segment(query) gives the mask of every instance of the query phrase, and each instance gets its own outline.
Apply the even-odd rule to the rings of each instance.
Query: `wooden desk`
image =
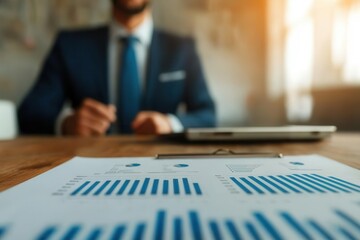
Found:
[[[330,139],[320,142],[282,143],[240,144],[242,143],[212,144],[184,144],[164,142],[157,141],[154,137],[144,137],[130,136],[114,137],[92,138],[61,138],[39,137],[25,137],[10,141],[0,141],[0,191],[4,190],[31,178],[48,170],[68,160],[74,156],[99,157],[153,156],[159,153],[176,153],[211,152],[220,148],[227,148],[242,152],[255,151],[280,152],[286,155],[307,154],[319,154],[328,157],[356,168],[360,169],[360,133],[356,134],[349,134],[341,133],[334,136]]]

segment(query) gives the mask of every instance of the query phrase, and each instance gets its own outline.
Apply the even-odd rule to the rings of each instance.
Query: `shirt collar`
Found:
[[[145,45],[148,46],[150,45],[154,27],[153,24],[153,20],[151,16],[147,17],[146,17],[144,21],[136,28],[134,30],[131,34],[128,30],[114,20],[111,22],[110,27],[110,38],[114,40],[117,40],[122,37],[126,37],[130,35],[134,36],[138,39],[140,43]]]

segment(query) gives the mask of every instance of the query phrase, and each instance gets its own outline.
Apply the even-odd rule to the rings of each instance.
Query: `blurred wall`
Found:
[[[345,87],[340,87],[324,89],[316,89],[312,91],[312,95],[314,100],[314,105],[312,117],[309,121],[310,124],[320,124],[333,125],[337,126],[339,130],[344,131],[360,131],[360,113],[359,109],[360,97],[360,87],[348,86],[343,86]]]
[[[153,0],[153,13],[156,25],[162,28],[179,34],[190,35],[196,38],[198,46],[210,87],[218,106],[218,113],[221,126],[231,126],[248,124],[249,119],[248,101],[254,93],[262,95],[265,91],[265,72],[266,40],[265,36],[266,0],[258,0],[254,1],[244,0]],[[10,99],[18,104],[32,85],[37,75],[43,59],[51,44],[57,31],[62,28],[73,28],[100,24],[108,22],[109,16],[109,1],[95,0],[0,0],[0,99]]]
[[[99,24],[107,21],[109,14],[109,6],[108,1],[95,0],[91,1],[83,0],[0,0],[0,99],[8,99],[13,101],[18,104],[22,99],[34,82],[41,66],[43,60],[49,49],[58,30],[62,28],[74,28],[83,26]]]

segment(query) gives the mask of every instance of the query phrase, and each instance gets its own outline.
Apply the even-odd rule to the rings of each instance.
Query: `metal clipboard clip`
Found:
[[[219,149],[211,153],[194,153],[164,154],[157,154],[155,158],[159,160],[164,159],[187,159],[191,158],[196,159],[220,158],[282,158],[283,154],[279,153],[263,152],[236,152],[232,150],[228,149]]]

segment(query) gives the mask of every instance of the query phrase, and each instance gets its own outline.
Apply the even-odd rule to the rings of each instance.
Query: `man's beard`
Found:
[[[134,7],[128,7],[123,4],[120,2],[116,0],[112,0],[114,7],[120,11],[126,14],[127,15],[131,16],[139,14],[145,11],[149,5],[149,1],[145,1],[142,5]]]

